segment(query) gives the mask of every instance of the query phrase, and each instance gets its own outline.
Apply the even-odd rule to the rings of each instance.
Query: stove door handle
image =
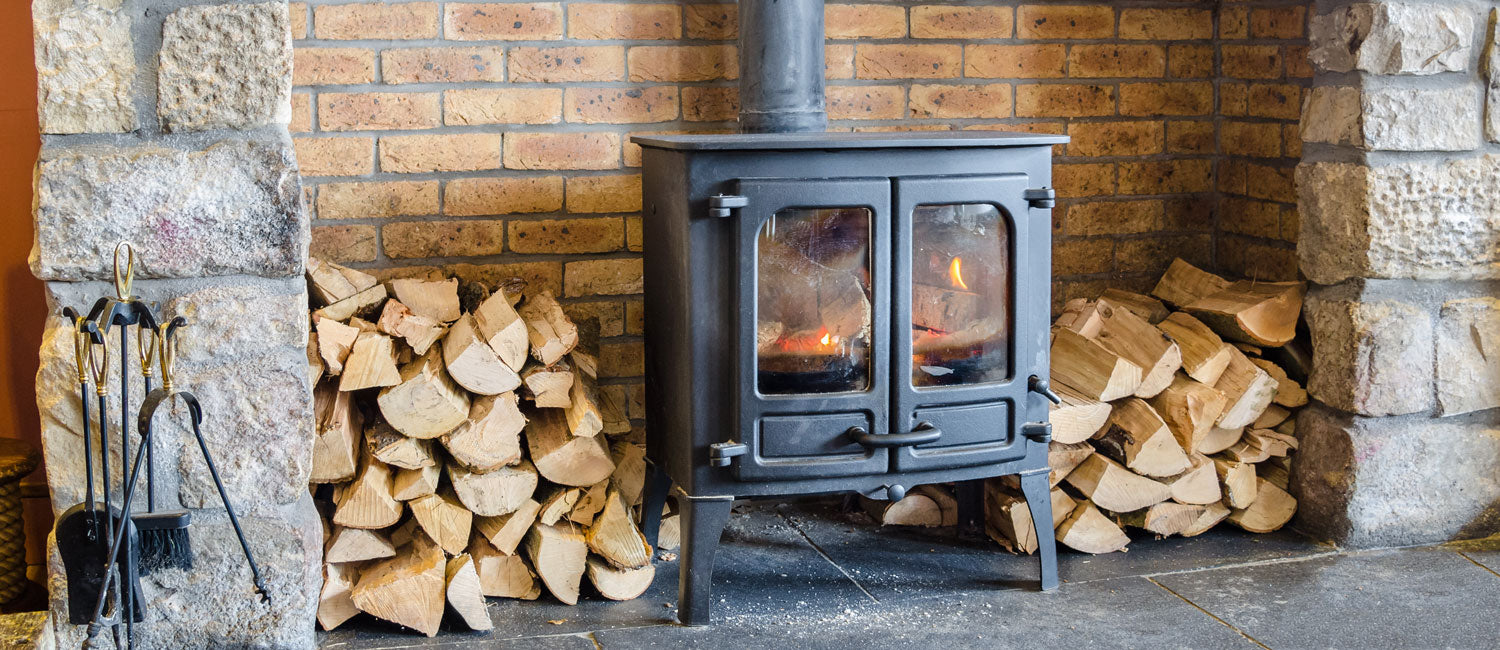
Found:
[[[852,427],[846,431],[847,435],[860,445],[869,448],[890,448],[914,446],[936,442],[941,438],[942,434],[940,429],[928,422],[921,422],[911,431],[906,433],[878,435],[871,434],[862,427]]]

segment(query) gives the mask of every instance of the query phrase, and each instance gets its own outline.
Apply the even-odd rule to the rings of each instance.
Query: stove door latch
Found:
[[[1046,209],[1054,208],[1055,204],[1056,194],[1054,189],[1046,187],[1040,188],[1031,188],[1024,191],[1023,197],[1029,204],[1031,208]]]
[[[744,208],[748,206],[748,198],[744,196],[719,194],[708,197],[709,209],[709,217],[724,218],[732,216],[732,209]]]
[[[1029,422],[1022,425],[1021,430],[1022,435],[1031,441],[1044,444],[1049,443],[1052,439],[1052,425],[1048,422]]]
[[[726,467],[730,465],[732,458],[748,454],[748,447],[745,443],[733,442],[711,443],[709,451],[709,465],[717,467]]]

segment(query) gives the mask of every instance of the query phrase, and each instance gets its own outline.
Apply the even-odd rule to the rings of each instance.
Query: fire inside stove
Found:
[[[871,211],[866,208],[784,209],[769,219],[758,235],[758,295],[757,310],[758,388],[762,394],[830,393],[867,390],[870,382],[872,301]],[[1007,220],[992,204],[919,205],[912,216],[910,287],[911,383],[918,387],[982,383],[1002,380],[1009,376],[1009,334],[1011,319],[1011,262]]]

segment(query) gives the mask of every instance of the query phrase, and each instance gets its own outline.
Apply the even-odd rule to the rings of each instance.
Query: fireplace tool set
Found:
[[[201,430],[204,412],[193,393],[174,389],[172,373],[179,329],[188,324],[181,316],[164,323],[157,317],[156,306],[131,295],[134,271],[134,249],[123,242],[114,251],[115,298],[99,298],[86,316],[68,307],[62,311],[72,324],[81,403],[85,466],[85,501],[67,510],[58,520],[56,535],[67,578],[70,623],[88,626],[89,643],[107,626],[112,630],[116,648],[134,646],[134,624],[145,620],[138,576],[165,568],[192,569],[192,553],[188,531],[192,518],[186,510],[157,510],[153,426],[155,411],[177,400],[186,405],[193,433],[251,570],[256,591],[264,602],[270,599]],[[118,435],[121,463],[130,460],[131,356],[137,357],[146,394],[135,419],[141,442],[129,467],[121,467],[121,499],[116,503],[110,468],[111,442]],[[110,348],[107,336],[118,327],[120,420],[112,431],[108,409]],[[102,503],[95,502],[93,421],[90,400],[96,404]],[[146,510],[138,512],[131,506],[144,460]],[[132,356],[130,331],[139,329]],[[153,378],[159,370],[162,386],[153,389]],[[121,624],[126,628],[122,645]]]

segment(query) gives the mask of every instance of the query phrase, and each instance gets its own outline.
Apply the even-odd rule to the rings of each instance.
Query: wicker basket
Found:
[[[28,586],[26,557],[25,528],[20,481],[35,470],[40,462],[40,455],[31,445],[16,439],[0,438],[0,604],[10,603],[26,592]]]

